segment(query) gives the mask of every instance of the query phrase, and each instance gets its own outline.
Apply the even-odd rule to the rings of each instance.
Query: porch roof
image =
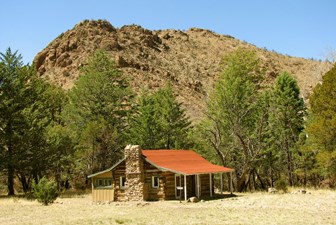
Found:
[[[160,169],[170,171],[175,173],[187,175],[200,174],[218,173],[229,172],[233,171],[233,169],[221,166],[215,165],[211,163],[195,152],[191,150],[142,150],[142,154],[145,158],[145,160],[154,166]]]
[[[112,171],[112,170],[125,160],[125,158],[122,159],[111,167],[105,170],[89,175],[88,174],[88,178],[91,178],[99,175],[104,173]]]

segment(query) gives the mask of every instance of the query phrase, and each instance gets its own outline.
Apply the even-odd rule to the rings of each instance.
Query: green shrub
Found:
[[[55,182],[53,181],[49,181],[47,178],[43,177],[39,182],[38,184],[33,184],[33,189],[35,198],[41,203],[44,205],[47,205],[51,203],[56,199],[58,195],[57,186]]]
[[[275,182],[275,186],[277,190],[281,190],[285,193],[289,192],[288,191],[288,184],[285,178],[281,177]]]

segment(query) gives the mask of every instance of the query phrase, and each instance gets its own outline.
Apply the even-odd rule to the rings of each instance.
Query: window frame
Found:
[[[157,175],[153,175],[151,181],[152,179],[152,188],[157,189],[159,188],[160,184],[159,176]],[[155,185],[156,181],[155,183],[155,179],[157,179],[157,185]]]
[[[125,189],[126,185],[126,177],[124,176],[120,176],[119,181],[119,185],[120,189]],[[124,178],[124,183],[123,181]]]
[[[93,185],[95,189],[113,189],[113,178],[96,178],[95,180],[94,178],[94,183]]]

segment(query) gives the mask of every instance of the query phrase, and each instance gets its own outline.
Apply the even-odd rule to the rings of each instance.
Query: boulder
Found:
[[[274,188],[270,187],[272,188],[268,188],[268,192],[270,193],[274,193],[278,192],[278,190]]]
[[[188,202],[195,203],[199,202],[199,199],[196,197],[191,197],[186,201]]]

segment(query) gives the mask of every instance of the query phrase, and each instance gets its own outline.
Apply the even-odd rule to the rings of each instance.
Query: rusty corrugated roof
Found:
[[[211,163],[195,152],[191,150],[142,150],[142,153],[146,160],[153,165],[161,169],[170,171],[176,173],[188,175],[197,174],[219,173],[224,172],[229,172],[233,171],[233,169],[221,166],[215,165]]]

